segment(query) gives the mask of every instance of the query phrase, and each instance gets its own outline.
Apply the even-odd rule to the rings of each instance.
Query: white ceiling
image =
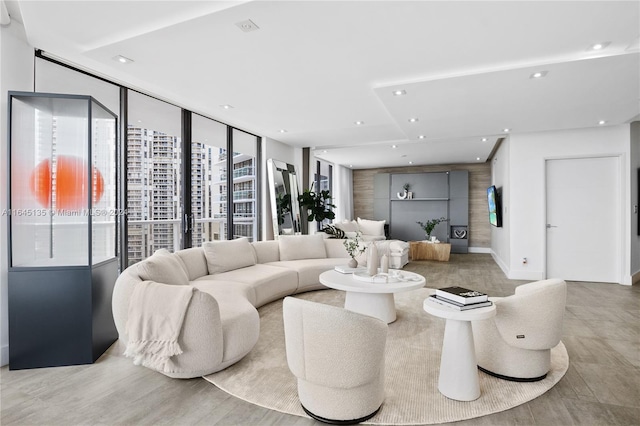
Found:
[[[395,1],[252,1],[248,2],[174,1],[25,1],[18,3],[30,44],[73,64],[190,109],[241,128],[298,147],[313,147],[317,155],[330,161],[359,168],[416,164],[445,164],[485,161],[506,126],[514,133],[598,126],[599,119],[609,126],[627,122],[640,114],[640,1],[613,2],[471,1],[467,2]],[[260,30],[244,33],[234,24],[251,18]],[[123,65],[112,59],[118,54],[135,60]],[[610,42],[602,51],[588,50],[596,42]],[[529,78],[535,71],[548,71],[543,79]],[[393,96],[393,90],[406,90],[405,96]],[[227,111],[221,105],[234,106]]]

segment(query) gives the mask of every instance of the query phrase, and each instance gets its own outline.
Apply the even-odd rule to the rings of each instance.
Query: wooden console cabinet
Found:
[[[423,241],[410,241],[410,256],[411,260],[426,260],[449,261],[451,249],[451,244],[447,243],[430,243]]]

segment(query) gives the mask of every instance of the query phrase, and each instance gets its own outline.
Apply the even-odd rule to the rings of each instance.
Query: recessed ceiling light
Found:
[[[413,162],[411,161],[409,161],[409,164],[413,164]]]
[[[480,157],[477,157],[476,160],[479,161],[480,161]]]
[[[395,90],[394,92],[393,90],[393,95],[396,96],[401,96],[406,95],[406,91],[404,90]]]
[[[232,109],[233,107],[233,106],[226,104],[224,105],[220,105],[221,108],[228,109]]]
[[[351,164],[348,166],[351,168],[354,166]]]
[[[510,132],[511,129],[509,128],[505,128],[504,127],[503,132],[506,133]]]
[[[113,59],[123,64],[135,62],[133,60],[128,58],[121,55],[116,55],[118,56],[113,57]]]
[[[599,42],[590,46],[587,50],[593,51],[597,51],[605,49],[611,42]]]
[[[137,120],[138,123],[142,123],[142,120]]]
[[[480,140],[483,142],[487,142],[489,140],[485,137],[484,137]]]
[[[357,125],[361,125],[364,124],[364,121],[355,121],[354,123]]]
[[[391,147],[395,149],[396,147],[397,149],[397,145],[392,145]]]
[[[421,139],[425,139],[425,135],[419,135],[418,138]]]
[[[285,129],[280,129],[279,132],[281,133],[285,133],[288,131]]]
[[[412,117],[413,118],[409,118],[408,121],[412,123],[418,122],[419,120],[418,118]]]
[[[321,151],[324,153],[328,153],[328,151],[326,150]]]
[[[606,124],[606,121],[605,120],[601,120],[597,123],[600,125],[602,125]]]
[[[548,73],[548,71],[539,71],[530,75],[529,79],[539,79],[545,77]]]

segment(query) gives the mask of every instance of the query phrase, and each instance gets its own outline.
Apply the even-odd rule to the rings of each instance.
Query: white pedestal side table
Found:
[[[461,311],[434,303],[426,298],[423,305],[424,310],[431,315],[446,319],[445,329],[442,349],[438,388],[443,395],[451,399],[462,401],[472,401],[480,397],[480,390],[471,321],[488,319],[496,315],[495,305],[487,307]]]
[[[344,308],[353,311],[378,318],[389,324],[396,320],[396,314],[394,293],[413,290],[424,287],[426,281],[424,277],[418,274],[404,271],[400,272],[401,276],[406,278],[406,281],[392,280],[394,282],[367,282],[354,279],[352,274],[344,274],[333,270],[320,273],[319,282],[328,287],[346,292]]]

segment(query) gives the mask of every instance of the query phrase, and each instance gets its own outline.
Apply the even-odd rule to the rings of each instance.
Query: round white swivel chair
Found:
[[[299,398],[306,413],[313,418],[326,423],[343,424],[354,424],[367,420],[377,413],[384,399],[384,376],[385,348],[388,329],[387,324],[378,319],[336,307],[289,297],[285,297],[283,304],[283,313],[287,359],[290,370],[297,377]]]
[[[550,368],[550,350],[560,342],[563,326],[563,320],[566,302],[566,283],[559,279],[549,279],[517,286],[514,295],[502,298],[491,298],[496,307],[496,314],[494,318],[472,322],[477,364],[481,371],[506,380],[531,382],[544,379]]]

